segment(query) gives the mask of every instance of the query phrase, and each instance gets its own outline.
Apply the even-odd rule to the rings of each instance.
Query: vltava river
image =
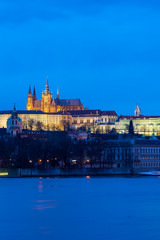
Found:
[[[156,177],[127,178],[123,177],[89,178],[33,178],[11,179],[0,179],[0,239],[7,240],[91,240],[107,239],[110,240],[143,240],[160,239],[160,178]]]

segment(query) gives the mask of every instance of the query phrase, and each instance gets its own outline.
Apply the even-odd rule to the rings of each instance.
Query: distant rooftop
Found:
[[[131,115],[127,115],[129,116],[120,116],[119,119],[130,119],[128,120],[133,119],[143,119],[156,118],[160,118],[160,116],[143,116],[145,115],[136,116],[132,115],[134,116]]]
[[[117,116],[116,112],[114,111],[102,111],[98,109],[96,110],[82,110],[66,111],[61,111],[54,113],[47,113],[40,111],[30,110],[32,111],[22,110],[17,110],[17,114],[31,114],[29,115],[36,114],[41,114],[58,115],[63,115],[61,114],[65,115],[80,116],[92,115],[93,116],[103,116],[107,115],[112,116]],[[5,111],[0,111],[0,115],[7,114],[12,114],[13,110],[9,110]]]

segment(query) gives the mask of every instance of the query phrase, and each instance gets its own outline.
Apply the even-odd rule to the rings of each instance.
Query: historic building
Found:
[[[125,116],[121,115],[115,123],[115,127],[118,133],[128,133],[130,120],[132,120],[134,128],[134,132],[140,134],[149,135],[150,137],[153,133],[156,135],[160,135],[160,116],[149,116],[141,115],[141,111],[139,106],[136,106],[135,111],[135,115],[127,115]]]
[[[12,136],[16,136],[17,134],[22,133],[22,120],[18,115],[15,107],[14,105],[14,109],[11,116],[7,119],[7,133],[8,133]]]
[[[85,110],[81,111],[69,111],[72,117],[72,128],[77,129],[85,127],[87,129],[85,130],[90,130],[91,132],[95,132],[99,131],[101,133],[106,133],[112,130],[113,126],[115,122],[118,118],[118,116],[115,111],[110,111],[92,110]]]
[[[47,113],[55,113],[60,111],[79,110],[84,110],[84,108],[80,100],[81,99],[60,99],[59,96],[59,91],[57,88],[57,95],[55,99],[53,98],[52,93],[49,89],[48,79],[47,78],[45,90],[42,94],[42,98],[41,100],[37,100],[35,88],[34,87],[33,95],[31,92],[31,87],[29,87],[29,91],[27,101],[27,108],[25,108],[29,111],[41,111]]]
[[[159,170],[160,168],[160,140],[158,140],[154,135],[149,138],[150,139],[142,138],[130,138],[123,139],[123,137],[116,140],[110,140],[106,141],[105,162],[107,167],[114,168],[126,168],[136,173],[136,172],[150,170]]]
[[[46,130],[64,130],[64,126],[66,122],[67,123],[70,125],[72,124],[72,117],[68,112],[64,112],[60,114],[58,113],[46,113],[39,111],[29,111],[24,110],[20,111],[17,111],[18,116],[22,119],[22,128],[25,129],[30,129],[37,130],[41,129]],[[0,128],[6,128],[7,126],[7,119],[11,117],[12,113],[12,111],[0,111]]]
[[[34,130],[38,129],[38,123],[42,129],[45,130],[63,130],[67,128],[67,125],[74,129],[78,129],[82,127],[84,127],[92,132],[96,132],[98,128],[102,134],[107,132],[107,130],[112,130],[113,127],[115,122],[118,118],[118,117],[115,111],[111,111],[91,110],[87,110],[63,111],[55,113],[48,113],[40,111],[28,111],[24,110],[22,111],[17,111],[17,112],[19,116],[22,120],[22,128],[25,129],[30,129],[32,128]],[[0,111],[0,128],[6,128],[7,119],[12,115],[12,111]]]

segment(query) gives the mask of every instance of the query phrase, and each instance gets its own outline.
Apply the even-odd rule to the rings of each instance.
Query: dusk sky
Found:
[[[133,114],[136,103],[140,104],[142,113],[148,115],[160,115],[160,13],[160,2],[157,0],[130,0],[56,0],[0,0],[0,77],[1,81],[0,110],[5,110],[12,109],[14,102],[18,110],[26,109],[26,105],[29,83],[32,88],[36,85],[37,98],[41,99],[42,91],[45,87],[46,77],[48,76],[50,89],[55,97],[57,88],[59,86],[60,98],[80,98],[85,107],[92,109],[114,110],[119,114]]]

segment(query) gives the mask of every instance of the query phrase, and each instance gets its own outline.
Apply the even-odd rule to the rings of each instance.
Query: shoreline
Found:
[[[62,169],[58,168],[54,169],[24,169],[18,168],[16,169],[0,168],[0,178],[16,178],[35,177],[89,177],[110,176],[131,176],[135,175],[140,176],[140,172],[146,172],[146,169],[141,169],[132,171],[129,169],[117,169],[111,168],[113,169],[100,168],[102,169],[94,168],[70,169]],[[148,173],[150,171],[160,171],[159,169],[147,169]]]

